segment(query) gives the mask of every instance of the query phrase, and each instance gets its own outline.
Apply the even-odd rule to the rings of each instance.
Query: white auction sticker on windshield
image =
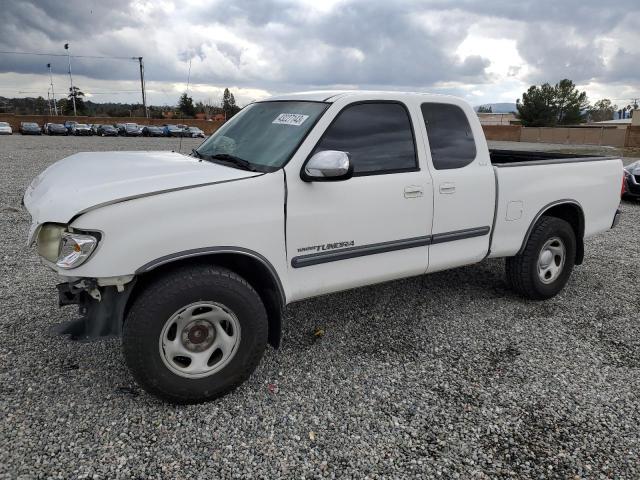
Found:
[[[309,117],[308,115],[289,113],[282,113],[271,123],[276,124],[282,124],[295,126],[299,126]]]

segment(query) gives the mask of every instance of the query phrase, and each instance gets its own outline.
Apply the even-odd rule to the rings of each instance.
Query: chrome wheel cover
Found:
[[[552,237],[545,242],[539,253],[537,264],[537,270],[540,281],[545,284],[551,284],[559,277],[563,270],[566,258],[566,248],[563,241],[558,237]]]
[[[164,364],[171,371],[177,375],[188,378],[200,378],[212,375],[224,368],[236,354],[240,344],[240,324],[236,316],[228,307],[216,302],[200,301],[182,308],[170,317],[163,326],[159,340],[159,352]]]

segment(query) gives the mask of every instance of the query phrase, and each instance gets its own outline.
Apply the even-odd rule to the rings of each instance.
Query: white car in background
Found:
[[[0,122],[0,135],[12,135],[13,132],[10,124],[6,122]]]
[[[192,138],[203,138],[205,137],[205,133],[198,127],[190,126],[192,127],[187,127],[185,130],[185,136],[188,136]]]

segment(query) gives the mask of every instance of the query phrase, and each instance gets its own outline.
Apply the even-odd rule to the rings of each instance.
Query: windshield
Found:
[[[10,125],[6,122],[0,122],[0,126],[5,127],[9,126]]]
[[[221,127],[195,151],[204,158],[219,155],[231,155],[247,161],[254,167],[263,171],[273,171],[283,166],[317,120],[327,108],[328,104],[317,102],[293,101],[257,102],[247,106]]]

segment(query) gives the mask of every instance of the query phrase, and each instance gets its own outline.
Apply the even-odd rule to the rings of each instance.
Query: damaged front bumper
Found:
[[[121,336],[126,307],[135,283],[134,279],[125,284],[100,286],[97,279],[78,279],[57,284],[59,306],[78,305],[80,318],[59,325],[54,328],[55,334],[70,335],[72,339],[88,341],[104,337]]]

